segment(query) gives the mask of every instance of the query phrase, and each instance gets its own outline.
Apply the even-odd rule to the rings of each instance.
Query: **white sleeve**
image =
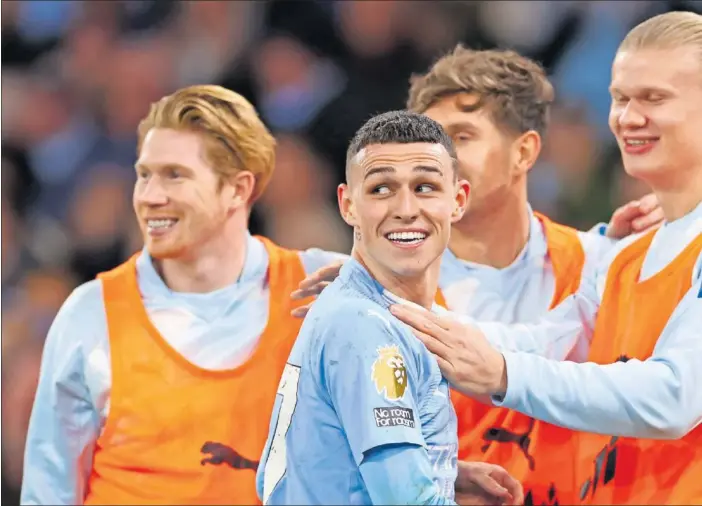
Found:
[[[660,439],[676,439],[682,437],[698,425],[702,417],[702,288],[698,281],[679,304],[659,339],[651,357],[644,361],[634,360],[606,365],[587,363],[559,362],[524,353],[504,352],[508,381],[508,388],[502,403],[495,399],[495,404],[516,410],[538,419],[572,429],[611,435]]]
[[[578,291],[564,300],[535,323],[529,324],[506,324],[495,322],[474,322],[467,318],[460,318],[465,322],[471,322],[482,330],[491,344],[501,351],[522,352],[536,355],[550,359],[584,362],[587,358],[598,312],[604,291],[607,276],[611,263],[621,251],[640,236],[634,235],[615,243],[610,239],[593,234],[579,233],[586,255]]]
[[[485,334],[489,342],[499,350],[505,352],[522,352],[559,360],[568,358],[575,361],[583,361],[587,355],[601,299],[595,274],[583,276],[579,291],[566,298],[556,307],[550,311],[535,324],[505,324],[497,322],[473,322]]]

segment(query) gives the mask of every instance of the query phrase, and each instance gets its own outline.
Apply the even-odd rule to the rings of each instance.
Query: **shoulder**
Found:
[[[95,279],[76,287],[63,304],[57,315],[57,319],[77,318],[89,318],[93,315],[98,314],[104,315],[104,307],[102,281]],[[85,322],[75,321],[77,325]]]
[[[606,260],[619,243],[618,241],[605,236],[597,232],[591,231],[590,232],[576,231],[585,255],[583,270],[594,272],[602,262]]]
[[[349,259],[348,255],[340,253],[327,251],[317,248],[305,249],[307,250],[298,251],[298,254],[302,263],[306,274],[308,275],[323,267],[325,267],[333,263],[344,262]]]
[[[605,254],[603,254],[600,263],[600,269],[607,268],[621,252],[645,236],[651,233],[651,231],[645,231],[633,234],[618,240],[617,239]]]
[[[307,318],[314,327],[314,333],[319,346],[333,353],[358,353],[365,355],[367,350],[375,350],[379,346],[401,344],[406,340],[401,325],[386,308],[376,302],[335,283],[322,294],[319,301],[312,308]]]
[[[69,349],[79,346],[88,348],[95,344],[91,341],[97,336],[106,332],[106,316],[103,298],[102,282],[96,279],[78,286],[69,296],[58,311],[47,337],[47,347],[51,345],[65,349]]]
[[[648,231],[632,234],[619,240],[610,238],[594,232],[585,232],[579,231],[578,234],[586,254],[587,261],[600,266],[605,265],[609,265],[619,253],[648,233]]]
[[[361,331],[380,331],[389,333],[396,332],[397,324],[390,312],[379,304],[343,286],[339,286],[335,283],[319,296],[318,303],[313,306],[309,316],[316,320],[316,324],[319,329],[332,334],[341,332],[346,335]]]
[[[596,255],[604,255],[617,245],[618,241],[594,231],[577,231],[577,235],[587,256]]]

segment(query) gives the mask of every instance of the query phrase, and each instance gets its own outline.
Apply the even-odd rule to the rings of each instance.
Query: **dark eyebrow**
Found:
[[[380,167],[374,167],[370,169],[365,173],[364,177],[364,181],[369,177],[372,175],[383,173],[388,173],[395,172],[394,168],[390,166],[382,166]]]
[[[462,121],[448,125],[444,130],[451,135],[456,132],[463,130],[468,130],[474,133],[477,129],[473,123],[466,121]]]
[[[394,168],[390,166],[382,166],[380,167],[375,167],[368,170],[364,176],[364,180],[372,175],[384,173],[392,173],[396,172]],[[418,165],[413,168],[413,172],[422,172],[438,174],[438,175],[443,176],[443,172],[439,169],[433,166],[422,165]]]
[[[443,176],[443,172],[438,168],[433,166],[431,166],[420,165],[413,168],[413,172],[422,172],[438,174],[438,175]]]

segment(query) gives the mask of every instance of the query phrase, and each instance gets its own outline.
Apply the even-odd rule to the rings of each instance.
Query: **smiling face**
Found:
[[[407,143],[371,144],[359,151],[350,162],[347,185],[340,185],[338,195],[340,210],[345,221],[356,229],[355,247],[371,271],[378,270],[395,277],[412,278],[421,275],[440,258],[448,243],[452,224],[461,218],[465,209],[469,188],[467,182],[456,178],[451,157],[442,144],[417,142]]]
[[[699,135],[702,130],[702,68],[699,51],[695,46],[683,46],[675,49],[638,48],[626,49],[618,53],[613,64],[610,90],[612,97],[609,125],[617,140],[625,169],[630,175],[657,185],[671,183],[675,175],[699,167],[702,156],[702,144],[699,140]]]
[[[514,136],[499,128],[488,108],[472,108],[480,100],[476,94],[458,93],[438,100],[423,113],[441,125],[453,140],[458,160],[458,176],[469,180],[471,184],[470,212],[474,213],[479,210],[491,207],[504,200],[506,196],[512,193],[514,186],[521,181],[517,176],[522,173],[517,170],[519,151],[519,143]]]
[[[220,234],[234,206],[237,190],[236,186],[219,176],[206,160],[204,136],[194,132],[155,128],[146,133],[136,165],[137,176],[133,196],[133,205],[149,255],[157,259],[172,258],[190,255]]]

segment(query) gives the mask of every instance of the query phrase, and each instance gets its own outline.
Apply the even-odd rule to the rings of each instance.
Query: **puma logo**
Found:
[[[527,460],[530,471],[535,469],[535,461],[532,455],[529,454],[529,447],[531,440],[530,435],[534,427],[535,419],[530,419],[528,430],[523,434],[515,433],[507,429],[497,427],[493,427],[487,430],[483,435],[483,440],[487,443],[482,446],[481,451],[486,452],[491,442],[502,443],[515,443],[522,451]]]
[[[216,465],[226,464],[233,469],[249,469],[256,471],[260,462],[247,459],[242,456],[232,448],[221,443],[208,441],[201,447],[201,453],[207,456],[201,460],[201,465],[209,464]]]

